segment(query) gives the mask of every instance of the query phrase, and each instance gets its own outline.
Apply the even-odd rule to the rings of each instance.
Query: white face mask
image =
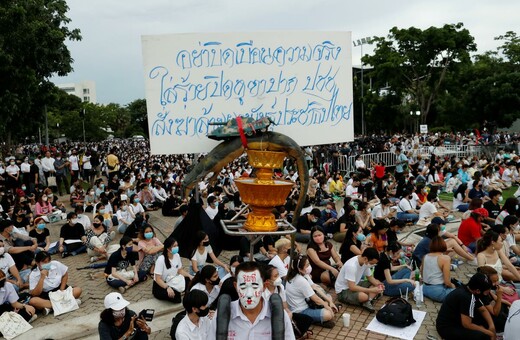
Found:
[[[237,289],[239,297],[240,304],[246,309],[254,309],[259,303],[263,293],[264,287],[260,272],[256,270],[252,272],[240,272],[237,278]]]
[[[236,267],[231,267],[230,270],[231,270],[231,274],[234,275],[235,275]]]
[[[276,287],[278,287],[282,285],[282,279],[279,277],[277,278],[273,281],[273,285]]]
[[[4,247],[0,247],[0,256],[2,256],[5,252],[5,248]]]

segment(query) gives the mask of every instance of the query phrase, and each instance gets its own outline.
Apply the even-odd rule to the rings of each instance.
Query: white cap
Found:
[[[130,304],[127,300],[125,300],[121,294],[117,292],[112,292],[107,295],[104,300],[104,305],[106,309],[119,310],[121,310],[126,307]]]
[[[121,194],[120,198],[122,202],[123,201],[126,201],[128,198],[129,197],[125,194]]]

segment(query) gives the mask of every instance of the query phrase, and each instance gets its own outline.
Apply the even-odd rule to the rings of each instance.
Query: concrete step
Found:
[[[69,340],[80,339],[99,339],[97,332],[99,320],[99,314],[102,310],[101,308],[97,313],[71,319],[64,320],[60,322],[40,327],[34,328],[16,338],[18,340],[22,340],[65,339]],[[155,313],[154,320],[149,324],[153,332],[161,330],[171,326],[171,320],[175,314],[183,309],[182,304],[172,304],[172,303],[155,299],[151,299],[128,305],[130,309],[138,313],[143,309],[155,309]]]

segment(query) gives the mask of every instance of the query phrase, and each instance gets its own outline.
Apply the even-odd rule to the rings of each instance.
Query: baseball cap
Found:
[[[484,208],[478,208],[472,211],[472,212],[476,214],[480,215],[484,217],[488,217],[489,215],[488,211]]]
[[[479,290],[482,292],[486,291],[492,288],[492,285],[490,279],[485,274],[481,273],[477,273],[471,277],[467,285],[470,289],[475,290]]]
[[[126,307],[130,304],[127,300],[125,300],[121,294],[117,292],[112,292],[107,295],[104,300],[104,305],[106,309],[119,310],[121,310]]]

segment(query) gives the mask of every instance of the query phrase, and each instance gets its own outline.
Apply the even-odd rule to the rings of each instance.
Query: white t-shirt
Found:
[[[206,340],[210,338],[211,322],[207,317],[200,317],[198,325],[193,324],[187,314],[179,323],[176,330],[175,335],[176,340]]]
[[[287,300],[286,291],[282,284],[281,286],[277,287],[274,292],[275,293],[279,294],[283,302],[286,302]],[[273,294],[266,288],[262,294],[265,300],[269,302],[270,296]]]
[[[289,308],[292,312],[299,313],[308,308],[306,300],[315,294],[315,293],[310,284],[302,275],[298,274],[291,280],[286,283],[286,297]]]
[[[92,156],[83,155],[82,159],[83,165],[83,169],[89,170],[92,169],[92,166],[90,161],[91,157]]]
[[[505,327],[503,337],[504,340],[513,340],[517,339],[518,334],[520,334],[520,300],[518,300],[513,302],[509,310],[508,318]]]
[[[61,263],[57,261],[50,261],[51,266],[48,275],[44,280],[43,287],[43,292],[48,292],[60,286],[62,277],[67,273],[68,267]],[[40,270],[37,266],[29,275],[29,290],[33,290],[37,285],[40,279]]]
[[[205,211],[210,218],[212,221],[218,213],[218,208],[211,208],[211,206],[208,206],[205,210]]]
[[[82,224],[85,230],[91,229],[91,222],[89,217],[85,214],[80,214],[76,217],[78,218],[78,223]]]
[[[437,214],[437,209],[433,203],[429,201],[426,201],[421,207],[419,213],[419,219],[434,217],[433,216],[436,212]]]
[[[398,211],[401,212],[406,212],[409,210],[415,210],[411,201],[407,198],[402,198],[399,203],[398,206]]]
[[[271,259],[269,263],[271,265],[272,265],[277,268],[277,269],[281,278],[285,277],[287,275],[290,262],[290,258],[288,255],[283,262],[280,257],[277,255]]]
[[[211,293],[207,291],[206,286],[200,283],[197,283],[192,287],[190,291],[194,289],[197,289],[202,291],[208,295],[208,301],[207,306],[209,307],[217,298],[220,292],[220,288],[218,285],[214,286],[211,292]]]
[[[370,267],[366,265],[359,265],[359,255],[353,257],[347,261],[341,269],[336,280],[335,286],[335,290],[337,294],[341,293],[344,290],[348,289],[348,281],[354,282],[357,285],[365,274],[367,277],[372,275]]]
[[[134,203],[128,205],[129,208],[135,216],[137,213],[141,213],[143,214],[146,212],[141,204],[142,203],[137,203],[135,206]]]
[[[15,263],[11,255],[7,253],[4,253],[3,256],[0,257],[0,270],[2,270],[6,276],[7,277],[9,277],[9,268],[15,265]]]
[[[354,199],[359,199],[360,197],[359,193],[358,192],[358,187],[355,187],[351,185],[347,185],[346,192],[345,191],[346,197],[351,197]]]
[[[198,249],[195,249],[194,255],[192,256],[191,260],[195,260],[196,261],[198,266],[204,266],[206,263],[208,255],[213,252],[211,245],[206,246],[203,253],[199,253]]]
[[[79,169],[79,160],[78,156],[74,155],[71,155],[68,159],[69,163],[70,161],[71,170],[76,171],[80,170]]]
[[[13,285],[9,282],[5,282],[5,283],[4,287],[0,288],[0,305],[7,303],[11,304],[16,302],[17,301],[19,297]]]
[[[463,194],[459,193],[457,195],[453,197],[453,202],[452,207],[453,209],[457,209],[457,207],[463,204],[464,204],[463,201],[462,195]]]
[[[154,280],[156,274],[161,276],[164,282],[168,282],[172,278],[178,275],[178,271],[182,268],[182,263],[179,254],[175,254],[170,261],[171,267],[168,269],[165,264],[165,259],[163,255],[160,255],[157,259],[155,263],[154,272]]]

